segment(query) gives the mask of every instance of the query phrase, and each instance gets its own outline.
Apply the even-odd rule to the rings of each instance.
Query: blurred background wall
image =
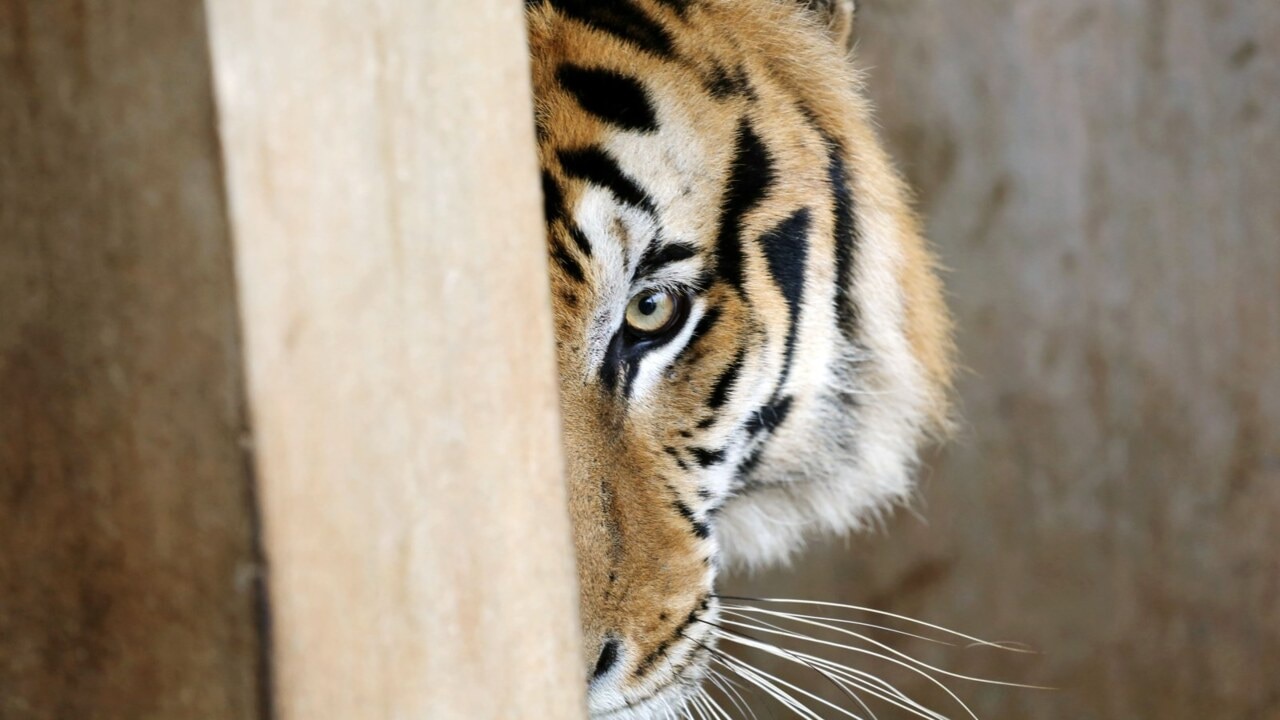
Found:
[[[958,386],[962,424],[955,440],[929,460],[914,513],[900,511],[880,534],[835,542],[811,554],[797,569],[740,582],[737,589],[763,595],[832,599],[871,605],[996,639],[1023,641],[1041,652],[1034,656],[888,640],[893,646],[967,674],[1055,686],[1048,692],[948,682],[982,718],[1071,719],[1280,719],[1280,2],[1255,0],[865,0],[860,3],[859,52],[887,141],[913,187],[945,266],[964,367]],[[918,676],[889,672],[911,695],[938,697]],[[821,680],[792,668],[788,676],[830,696]]]

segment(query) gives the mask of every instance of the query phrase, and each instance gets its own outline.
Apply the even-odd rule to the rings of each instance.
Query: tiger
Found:
[[[952,330],[934,255],[924,239],[907,190],[877,136],[852,51],[854,2],[847,0],[526,0],[538,160],[542,181],[573,544],[576,553],[587,704],[591,717],[632,720],[673,716],[687,707],[716,652],[714,632],[722,609],[715,582],[726,569],[785,563],[813,536],[858,530],[909,498],[921,447],[947,433],[953,368]]]

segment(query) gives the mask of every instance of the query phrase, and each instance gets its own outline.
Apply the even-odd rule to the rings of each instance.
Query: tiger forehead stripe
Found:
[[[616,162],[609,154],[599,147],[592,146],[574,150],[561,150],[557,155],[564,172],[570,176],[607,189],[620,201],[646,211],[652,214],[656,213],[655,203],[651,197],[637,185],[635,181],[623,172]]]
[[[613,70],[598,68],[586,68],[571,64],[564,64],[557,71],[557,80],[571,94],[585,110],[606,122],[624,129],[642,132],[655,132],[658,128],[656,115],[643,86],[637,79]]]
[[[721,204],[721,214],[716,244],[717,274],[738,292],[742,292],[744,255],[742,244],[742,226],[745,215],[763,200],[774,181],[773,164],[768,152],[746,118],[740,121],[730,173]]]
[[[690,244],[676,242],[662,244],[654,243],[648,247],[638,263],[633,282],[653,274],[668,265],[692,258],[697,255],[697,249]]]
[[[796,346],[805,281],[805,268],[808,256],[808,236],[810,224],[810,211],[802,207],[760,238],[764,250],[769,270],[787,302],[790,323],[787,333],[783,368],[777,384],[779,390],[784,386],[790,373]]]
[[[549,5],[568,17],[578,21],[594,29],[604,32],[645,51],[661,57],[670,57],[673,52],[673,41],[666,29],[629,0],[548,0]],[[535,4],[526,0],[526,5]]]

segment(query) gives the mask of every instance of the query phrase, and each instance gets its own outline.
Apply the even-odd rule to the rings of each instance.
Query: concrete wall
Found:
[[[996,639],[1022,641],[1043,652],[1033,656],[890,641],[903,649],[968,674],[1056,686],[1058,691],[1031,691],[948,682],[982,717],[1075,720],[1138,718],[1243,720],[1280,717],[1280,4],[1273,2],[1140,0],[865,0],[859,17],[860,51],[887,141],[919,194],[919,206],[945,264],[965,370],[959,381],[961,432],[925,471],[917,514],[899,513],[882,535],[836,543],[810,556],[795,573],[776,573],[744,586],[756,593],[872,604]],[[895,674],[912,693],[932,696],[920,679]]]

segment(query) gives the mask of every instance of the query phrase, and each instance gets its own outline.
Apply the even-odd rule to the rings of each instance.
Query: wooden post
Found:
[[[130,5],[7,0],[0,7],[0,717],[417,718],[579,717],[583,703],[572,562],[562,480],[553,350],[521,4],[512,0],[303,4],[277,0],[150,1]]]

